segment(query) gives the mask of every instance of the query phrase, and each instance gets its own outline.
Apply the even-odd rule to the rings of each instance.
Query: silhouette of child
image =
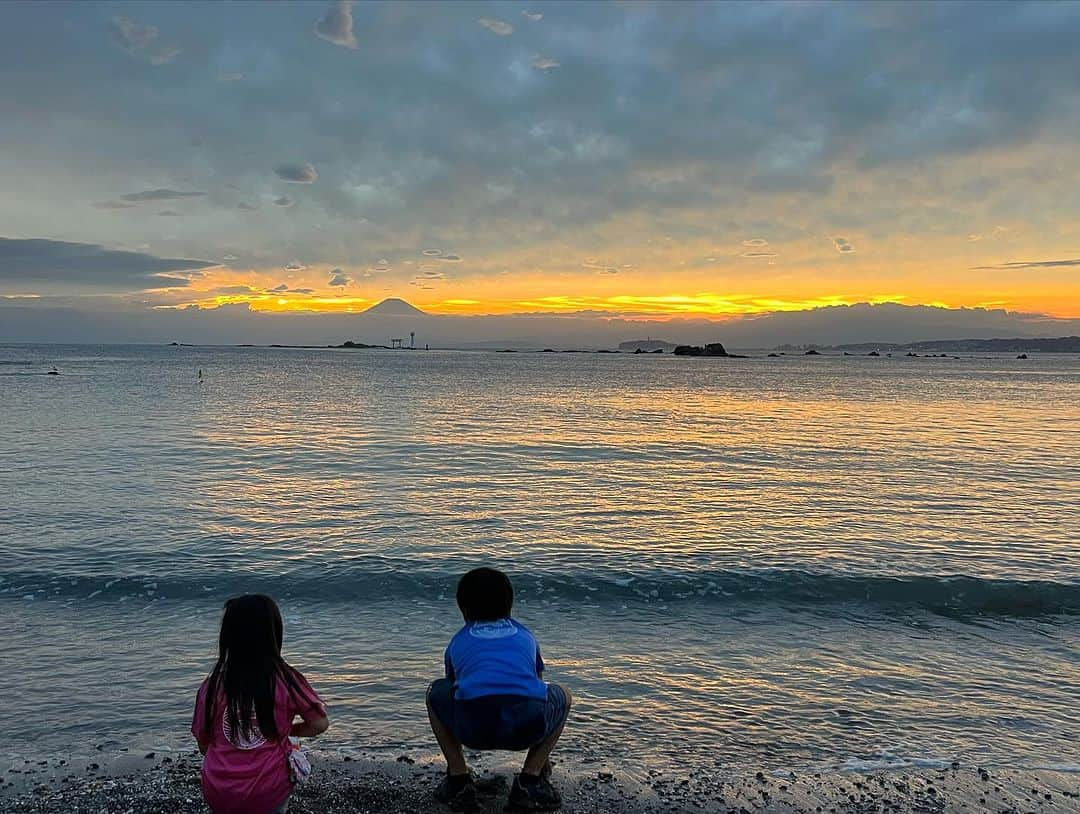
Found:
[[[536,639],[526,627],[511,617],[514,587],[503,572],[485,567],[469,571],[458,583],[456,599],[466,624],[453,636],[445,652],[445,678],[434,681],[427,690],[427,708],[431,727],[447,762],[447,774],[436,791],[436,797],[456,811],[470,811],[477,807],[477,788],[463,755],[463,746],[477,750],[527,750],[523,768],[515,778],[507,806],[508,810],[549,811],[560,808],[561,798],[549,780],[549,757],[563,730],[572,703],[571,692],[559,685],[542,680],[544,665]]]
[[[311,770],[305,760],[294,754],[290,737],[314,737],[326,731],[329,725],[325,705],[301,673],[289,665],[281,656],[283,625],[280,611],[272,598],[262,595],[244,595],[226,601],[220,630],[218,661],[198,692],[191,730],[204,757],[202,776],[203,795],[214,814],[272,814],[285,811],[293,789],[293,775]]]

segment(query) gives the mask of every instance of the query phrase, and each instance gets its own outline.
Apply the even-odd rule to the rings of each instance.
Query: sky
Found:
[[[251,312],[357,313],[387,297],[401,297],[435,315],[558,315],[582,319],[732,319],[865,303],[1013,313],[1018,320],[1080,319],[1080,3],[543,3],[190,3],[0,2],[0,322],[32,312],[41,327],[83,315],[115,314],[139,326],[176,325],[175,311],[196,312],[240,325]]]

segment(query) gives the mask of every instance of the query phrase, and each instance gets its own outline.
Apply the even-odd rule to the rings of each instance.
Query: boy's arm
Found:
[[[448,647],[444,655],[444,670],[446,679],[452,682],[455,682],[455,674],[452,661],[450,655],[449,649]]]

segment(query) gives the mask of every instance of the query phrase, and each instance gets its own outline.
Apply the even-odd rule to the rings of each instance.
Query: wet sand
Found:
[[[1080,812],[1080,774],[1046,770],[1010,770],[957,765],[943,770],[921,769],[858,773],[799,773],[784,775],[755,772],[726,774],[713,770],[672,775],[620,776],[611,772],[576,769],[571,773],[556,765],[554,780],[564,796],[563,812],[647,814],[702,812],[741,814],[748,812],[807,812],[835,814],[966,812],[1024,813],[1029,812]],[[206,814],[199,787],[199,759],[196,754],[147,754],[76,760],[16,761],[6,766],[0,786],[0,810],[8,814],[67,814],[90,812],[97,814]],[[331,814],[351,812],[398,814],[447,811],[430,797],[443,769],[435,759],[401,755],[395,760],[314,754],[314,778],[293,796],[290,814]],[[515,764],[501,757],[484,757],[474,765],[478,774],[495,774],[506,779],[502,792],[486,800],[483,812],[502,811]]]

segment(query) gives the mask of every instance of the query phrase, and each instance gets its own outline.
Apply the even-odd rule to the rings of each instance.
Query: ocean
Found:
[[[457,576],[479,563],[505,568],[517,586],[516,616],[537,633],[551,679],[571,686],[577,701],[559,755],[565,761],[645,772],[680,767],[850,768],[978,762],[985,765],[1077,767],[1080,749],[1080,358],[1071,355],[908,357],[681,358],[672,356],[178,347],[0,346],[0,624],[5,632],[0,658],[11,725],[2,751],[21,756],[123,749],[188,749],[193,694],[213,661],[222,602],[238,592],[263,591],[279,599],[286,621],[285,654],[328,700],[334,726],[320,745],[333,750],[435,754],[422,703],[426,684],[440,673],[444,645],[461,623],[452,598]]]

